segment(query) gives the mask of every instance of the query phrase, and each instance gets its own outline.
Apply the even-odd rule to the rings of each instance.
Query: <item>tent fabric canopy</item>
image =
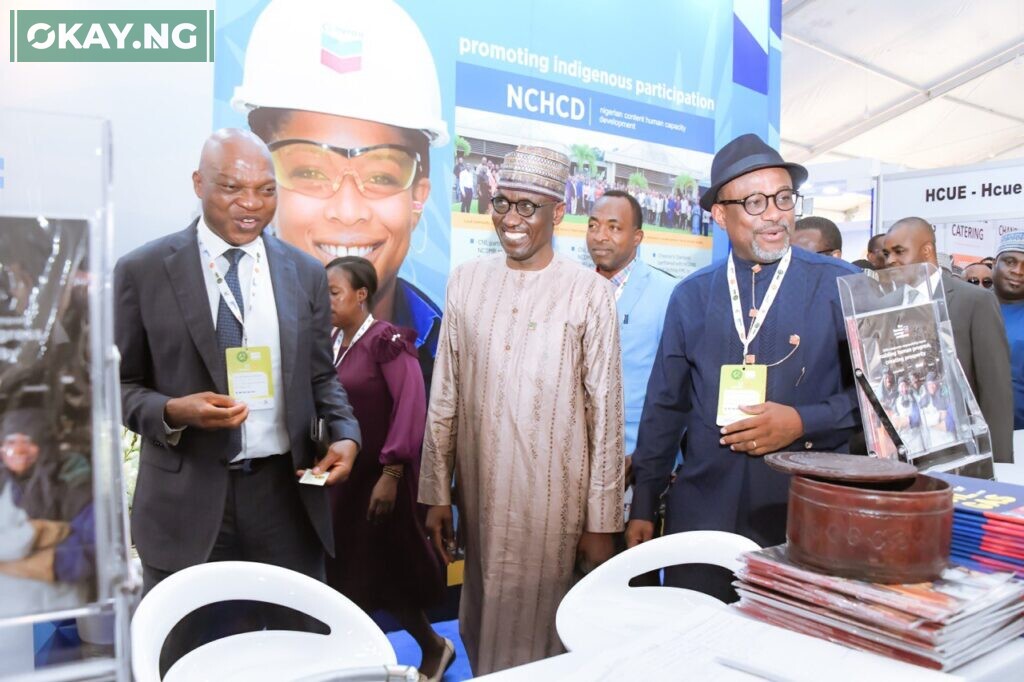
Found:
[[[781,151],[785,159],[805,163],[821,163],[865,157],[917,170],[1024,157],[1024,2],[1014,0],[783,0]]]

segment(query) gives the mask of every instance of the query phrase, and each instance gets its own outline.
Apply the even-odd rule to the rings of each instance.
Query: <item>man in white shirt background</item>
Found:
[[[461,203],[461,212],[466,213],[470,212],[471,203],[473,198],[473,191],[475,175],[468,162],[464,162],[462,168],[459,173],[458,181]]]

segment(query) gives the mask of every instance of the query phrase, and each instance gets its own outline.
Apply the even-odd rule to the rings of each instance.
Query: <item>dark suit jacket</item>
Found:
[[[1011,379],[1009,348],[999,304],[991,292],[958,279],[943,271],[942,279],[948,312],[953,330],[957,356],[990,430],[994,458],[996,462],[1013,462],[1013,397]]]
[[[152,241],[120,259],[115,269],[115,339],[121,355],[121,395],[124,425],[143,436],[139,473],[131,516],[133,537],[146,564],[169,572],[206,561],[213,546],[222,520],[229,475],[226,465],[227,430],[185,429],[175,447],[167,443],[163,419],[167,399],[205,391],[227,394],[225,358],[218,348],[199,255],[196,221],[183,231]],[[332,364],[330,304],[324,269],[316,260],[266,234],[264,239],[279,320],[283,384],[278,390],[285,402],[291,457],[296,468],[311,467],[316,455],[309,428],[313,414],[327,419],[333,440],[360,440],[359,428]],[[334,551],[326,489],[295,483],[310,519],[328,554]]]

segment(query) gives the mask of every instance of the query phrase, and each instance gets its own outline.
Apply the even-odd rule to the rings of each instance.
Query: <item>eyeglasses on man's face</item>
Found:
[[[977,277],[971,277],[966,279],[967,282],[974,285],[983,287],[987,289],[993,287],[993,279],[990,277],[979,278]]]
[[[799,193],[792,189],[783,189],[772,195],[766,195],[762,193],[754,193],[742,199],[731,199],[719,200],[715,202],[724,205],[741,205],[748,214],[754,216],[760,215],[767,211],[769,199],[773,200],[777,208],[781,211],[793,211],[802,197]]]
[[[515,202],[510,201],[508,198],[501,195],[498,195],[492,198],[491,203],[493,210],[497,213],[501,215],[507,214],[514,204],[517,213],[522,217],[527,218],[533,216],[539,208],[560,203],[557,201],[548,202],[539,204],[526,199],[522,199]]]

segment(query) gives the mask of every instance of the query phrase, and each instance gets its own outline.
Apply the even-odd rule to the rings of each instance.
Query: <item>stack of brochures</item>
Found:
[[[937,670],[951,670],[1024,634],[1024,584],[1013,579],[1013,573],[983,573],[960,566],[948,567],[937,581],[917,584],[882,584],[831,576],[795,564],[787,558],[785,545],[748,553],[734,585],[741,598],[737,608],[749,616],[788,629]]]
[[[1011,571],[1019,578],[1024,578],[1024,486],[946,474],[929,474],[949,482],[954,491],[954,515],[951,552],[951,560],[955,563],[982,571]]]

